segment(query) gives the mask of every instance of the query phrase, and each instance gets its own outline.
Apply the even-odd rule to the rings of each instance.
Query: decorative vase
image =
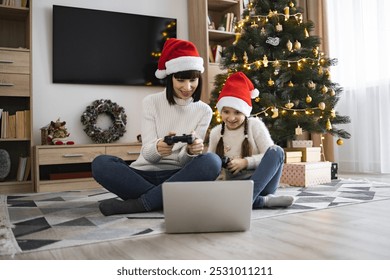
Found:
[[[3,149],[0,149],[0,181],[4,181],[4,180],[8,175],[10,171],[11,165],[10,157],[7,151]]]

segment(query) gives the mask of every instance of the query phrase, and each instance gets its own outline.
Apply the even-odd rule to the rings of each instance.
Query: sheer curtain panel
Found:
[[[340,114],[350,116],[351,123],[343,126],[352,135],[351,139],[345,140],[343,145],[336,147],[335,153],[336,160],[339,164],[339,170],[343,172],[384,173],[390,173],[390,40],[390,18],[388,14],[390,10],[390,0],[327,0],[329,56],[338,59],[338,65],[332,68],[332,80],[338,83],[343,87],[344,91],[336,109]]]

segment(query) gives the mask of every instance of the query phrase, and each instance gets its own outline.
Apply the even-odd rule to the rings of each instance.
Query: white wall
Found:
[[[147,95],[160,91],[162,87],[116,86],[88,85],[52,84],[52,5],[60,5],[137,14],[177,18],[177,38],[188,39],[187,1],[183,0],[76,0],[33,0],[32,5],[32,54],[32,86],[33,96],[32,100],[33,114],[33,145],[40,145],[40,128],[60,117],[63,121],[67,122],[67,128],[76,144],[85,144],[92,143],[91,139],[85,134],[80,119],[87,106],[97,99],[109,99],[117,103],[125,109],[127,116],[127,133],[117,142],[134,142],[140,131],[141,100]],[[102,128],[111,123],[105,122],[103,117]]]

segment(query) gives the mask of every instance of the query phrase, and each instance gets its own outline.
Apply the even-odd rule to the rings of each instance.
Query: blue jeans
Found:
[[[276,145],[275,145],[268,148],[261,161],[253,173],[249,173],[247,177],[240,177],[235,180],[253,180],[254,182],[253,203],[252,207],[255,209],[264,207],[264,196],[275,193],[279,185],[280,179],[282,172],[284,161],[284,152],[282,148]]]
[[[138,170],[129,166],[125,161],[117,157],[108,155],[100,155],[93,160],[91,167],[94,179],[106,189],[124,200],[131,199],[135,199],[139,198],[147,211],[159,210],[163,208],[162,193],[162,183],[166,181],[173,182],[198,181],[214,181],[218,176],[221,170],[221,159],[216,154],[210,153],[206,153],[198,156],[193,159],[182,168],[173,170],[153,171]]]

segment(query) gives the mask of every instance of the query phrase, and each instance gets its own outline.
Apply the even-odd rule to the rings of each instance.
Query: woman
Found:
[[[291,205],[294,200],[292,196],[273,196],[278,188],[283,166],[284,158],[284,151],[280,147],[275,145],[268,130],[262,121],[257,118],[249,118],[252,107],[251,99],[257,97],[259,93],[254,87],[251,81],[241,72],[237,72],[228,78],[219,96],[216,106],[221,115],[222,123],[211,130],[210,135],[209,151],[218,154],[223,160],[223,165],[225,168],[225,179],[230,180],[254,180],[253,209],[268,207],[287,207]]]
[[[141,153],[138,159],[129,166],[119,158],[107,155],[97,156],[92,163],[92,171],[94,179],[105,188],[123,200],[114,199],[101,202],[99,208],[104,215],[124,214],[159,210],[163,208],[161,184],[166,181],[209,181],[214,180],[218,177],[221,167],[221,162],[218,156],[212,153],[202,154],[204,148],[203,140],[212,117],[212,112],[210,107],[200,100],[202,84],[201,74],[204,70],[203,61],[196,48],[191,42],[175,39],[168,39],[164,45],[155,76],[160,79],[166,79],[166,87],[164,91],[145,97],[142,104],[143,110],[141,131],[142,143]],[[170,144],[170,141],[164,140],[165,136],[181,135],[188,134],[190,141]]]

